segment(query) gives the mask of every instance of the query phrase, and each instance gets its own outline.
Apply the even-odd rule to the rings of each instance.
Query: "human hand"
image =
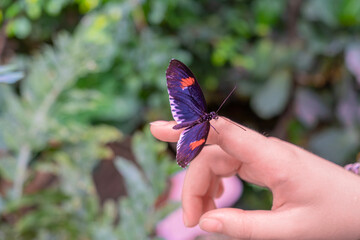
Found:
[[[238,238],[247,239],[360,239],[360,231],[358,227],[360,223],[360,177],[345,170],[339,166],[317,156],[294,145],[272,137],[266,137],[250,129],[245,131],[220,117],[217,121],[212,119],[211,123],[220,134],[211,129],[207,142],[214,145],[205,146],[202,151],[190,164],[185,179],[182,196],[182,205],[184,212],[184,222],[186,226],[191,227],[197,224],[205,231],[221,233]],[[216,209],[214,198],[220,196],[222,191],[221,178],[239,174],[241,179],[271,189],[273,196],[273,205],[270,211],[259,210],[251,211],[230,208]],[[151,124],[151,132],[158,139],[169,142],[176,142],[180,136],[181,130],[172,129],[176,122],[157,121]]]

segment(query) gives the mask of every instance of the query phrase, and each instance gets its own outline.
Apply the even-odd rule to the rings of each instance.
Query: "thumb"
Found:
[[[266,211],[262,210],[246,211],[239,209],[224,208],[210,211],[206,213],[201,217],[199,227],[208,232],[217,232],[237,238],[246,239],[293,239],[298,231],[296,231],[296,225],[294,220],[293,222],[287,211]]]

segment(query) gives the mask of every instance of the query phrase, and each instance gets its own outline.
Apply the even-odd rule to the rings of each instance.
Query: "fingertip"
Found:
[[[174,121],[168,121],[158,120],[160,121],[155,121],[150,123],[150,130],[153,136],[158,139],[162,141],[169,142],[175,142],[177,141],[182,130],[174,130],[172,127],[177,123]]]
[[[222,222],[218,221],[217,219],[211,218],[202,218],[200,221],[199,225],[202,230],[209,232],[221,232],[223,228],[223,226]]]
[[[193,197],[185,195],[185,197],[183,194],[182,201],[183,219],[185,227],[193,227],[197,225],[202,214],[203,204],[201,197]]]
[[[183,208],[183,221],[185,226],[189,228],[189,227],[193,227],[189,224],[188,218],[185,211],[184,210]]]
[[[200,217],[200,227],[207,231],[216,232],[220,232],[223,234],[237,238],[244,239],[289,239],[289,236],[295,236],[294,233],[299,234],[297,224],[294,223],[295,216],[293,211],[281,211],[281,212],[261,210],[256,210],[248,211],[240,209],[222,208],[223,209],[218,209],[207,212]],[[221,224],[222,228],[218,228],[218,225],[212,222],[204,226],[205,225],[201,225],[210,219],[215,220]]]
[[[194,227],[198,224],[198,219],[194,219],[196,218],[190,216],[183,211],[183,221],[185,226],[189,228]]]

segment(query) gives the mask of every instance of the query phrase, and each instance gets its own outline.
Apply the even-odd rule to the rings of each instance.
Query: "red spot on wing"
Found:
[[[205,141],[205,139],[200,139],[200,140],[192,142],[191,142],[189,146],[191,150],[193,150],[198,147],[202,145]]]
[[[181,81],[181,87],[183,90],[187,87],[193,85],[195,81],[194,78],[190,77],[186,78],[182,78]]]

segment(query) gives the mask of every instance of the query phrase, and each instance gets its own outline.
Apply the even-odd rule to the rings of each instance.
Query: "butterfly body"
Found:
[[[178,125],[173,126],[173,129],[180,129],[190,127],[196,126],[194,125],[198,124],[202,124],[200,123],[208,122],[213,119],[218,119],[218,117],[217,113],[213,112],[209,112],[211,113],[206,113],[204,114],[198,119],[194,121],[190,122],[185,122],[177,124]]]
[[[216,112],[207,113],[207,108],[204,96],[198,83],[194,75],[188,67],[178,60],[172,59],[166,72],[167,84],[171,110],[174,120],[178,123],[172,128],[177,129],[184,129],[177,144],[177,154],[176,158],[179,165],[184,168],[198,155],[204,146],[208,136],[210,128],[210,120],[219,118]]]

